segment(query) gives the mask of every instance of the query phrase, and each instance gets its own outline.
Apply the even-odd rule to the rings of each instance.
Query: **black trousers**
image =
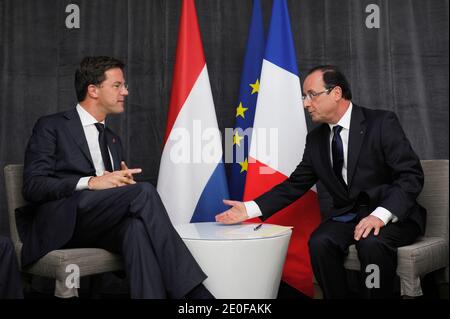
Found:
[[[314,274],[323,291],[324,298],[331,299],[340,299],[349,297],[349,292],[345,269],[343,265],[350,245],[355,244],[361,265],[362,283],[362,297],[367,298],[392,298],[397,266],[397,247],[410,244],[416,239],[420,232],[419,227],[412,221],[399,222],[395,223],[389,222],[385,227],[381,228],[378,236],[374,236],[372,231],[366,238],[362,238],[358,241],[354,241],[354,230],[360,219],[347,223],[330,220],[324,222],[312,233],[309,242],[309,251]],[[379,288],[366,285],[366,278],[370,283],[372,278],[367,277],[375,274],[373,266],[366,268],[370,265],[377,265],[379,270]]]
[[[0,236],[0,299],[10,299],[23,298],[23,293],[19,269],[17,261],[17,257],[12,243],[8,238]]]
[[[73,236],[65,247],[98,247],[123,255],[125,271],[129,280],[131,298],[182,298],[191,290],[205,280],[206,276],[196,262],[172,225],[167,213],[155,188],[150,183],[138,183],[133,185],[98,191],[82,190],[77,210],[77,220]]]

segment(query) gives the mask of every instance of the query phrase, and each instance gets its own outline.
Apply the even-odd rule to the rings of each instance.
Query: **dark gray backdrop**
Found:
[[[177,36],[180,0],[0,0],[0,233],[8,233],[3,175],[4,164],[23,162],[23,153],[33,125],[39,116],[73,108],[76,102],[73,86],[73,72],[84,55],[112,55],[127,62],[127,80],[131,87],[125,114],[111,120],[113,128],[120,133],[127,148],[127,158],[130,165],[144,168],[142,178],[156,184],[169,97]],[[397,113],[406,132],[421,159],[448,158],[448,54],[449,0],[339,0],[288,0],[301,79],[308,69],[318,64],[329,63],[339,65],[349,78],[356,103],[378,109],[390,109]],[[251,0],[196,0],[197,10],[220,129],[233,126],[242,64],[251,9]],[[81,12],[81,29],[66,29],[66,6],[71,3],[79,5]],[[365,7],[370,4],[377,4],[380,9],[380,29],[367,29],[365,22],[366,16]],[[272,0],[262,0],[266,26],[268,27]]]

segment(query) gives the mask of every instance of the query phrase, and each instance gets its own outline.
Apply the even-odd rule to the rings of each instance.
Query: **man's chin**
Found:
[[[321,122],[320,119],[315,116],[311,115],[310,116],[310,117],[312,121],[312,122],[316,123],[320,123]]]
[[[114,114],[119,114],[124,112],[124,105],[119,105],[118,107],[114,109]]]

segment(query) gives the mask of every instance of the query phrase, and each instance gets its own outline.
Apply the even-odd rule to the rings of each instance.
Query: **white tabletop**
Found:
[[[228,225],[212,222],[207,222],[203,223],[195,223],[175,225],[175,227],[181,238],[191,240],[251,240],[277,237],[286,235],[291,233],[291,229],[287,227],[270,224],[264,224],[256,230],[253,229],[260,224],[254,223],[243,223],[235,225]]]

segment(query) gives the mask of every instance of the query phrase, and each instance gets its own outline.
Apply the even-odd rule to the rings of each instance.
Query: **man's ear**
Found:
[[[87,91],[87,95],[92,98],[98,98],[98,87],[92,84],[90,84],[89,86],[88,84]]]
[[[336,86],[333,90],[333,96],[337,102],[339,100],[342,98],[342,88],[340,86]]]

